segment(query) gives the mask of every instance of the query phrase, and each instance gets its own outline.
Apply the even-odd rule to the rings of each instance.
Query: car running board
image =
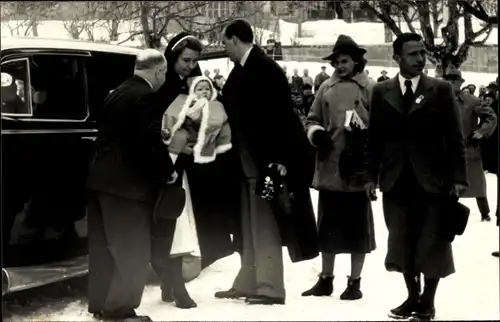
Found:
[[[15,292],[37,287],[56,282],[85,275],[88,273],[88,256],[85,255],[62,261],[41,265],[20,267],[2,268],[2,295],[9,293]]]

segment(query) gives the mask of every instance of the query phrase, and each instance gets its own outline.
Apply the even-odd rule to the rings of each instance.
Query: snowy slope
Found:
[[[298,24],[287,22],[280,20],[279,24],[281,36],[280,39],[283,45],[290,45],[295,41],[302,45],[332,45],[340,34],[348,35],[355,39],[360,45],[371,45],[382,44],[385,42],[384,31],[384,24],[377,22],[366,22],[348,23],[342,20],[333,20],[311,21],[302,23],[302,33],[303,37],[298,38]],[[487,39],[486,44],[498,45],[498,29],[495,28]],[[463,42],[465,38],[463,24],[463,18],[459,18],[460,42]],[[473,25],[474,31],[478,31],[481,27],[480,23],[477,19],[473,18]],[[409,32],[408,26],[403,22],[400,29],[404,32]],[[418,30],[420,29],[420,24],[417,22],[412,25]],[[440,43],[437,38],[436,43]]]

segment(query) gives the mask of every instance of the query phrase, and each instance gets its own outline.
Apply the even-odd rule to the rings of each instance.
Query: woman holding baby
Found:
[[[368,122],[370,98],[374,83],[363,71],[367,61],[362,57],[366,51],[360,47],[348,36],[340,35],[333,49],[333,53],[324,59],[330,61],[335,70],[334,74],[319,87],[306,121],[308,138],[317,151],[316,164],[313,186],[319,190],[318,221],[318,230],[320,249],[322,253],[322,270],[317,283],[310,289],[304,292],[302,296],[330,296],[333,291],[334,265],[337,254],[351,254],[351,273],[348,279],[346,290],[340,295],[340,300],[355,300],[363,297],[360,288],[360,278],[366,254],[375,249],[373,218],[370,200],[364,189],[364,152]]]
[[[237,213],[229,201],[237,198],[231,198],[230,193],[235,190],[230,187],[230,183],[224,181],[224,153],[231,148],[231,134],[223,106],[215,100],[217,93],[211,81],[202,75],[198,62],[203,47],[197,38],[187,33],[180,33],[171,39],[165,51],[168,67],[165,84],[156,94],[155,104],[158,113],[157,120],[161,122],[162,132],[179,176],[177,183],[186,190],[186,206],[183,214],[178,219],[171,249],[166,249],[171,255],[168,263],[164,263],[164,276],[159,276],[161,281],[162,301],[173,302],[179,307],[186,308],[196,307],[196,303],[190,297],[185,287],[182,273],[183,259],[184,255],[201,256],[201,267],[205,267],[220,259],[233,253],[229,216]]]

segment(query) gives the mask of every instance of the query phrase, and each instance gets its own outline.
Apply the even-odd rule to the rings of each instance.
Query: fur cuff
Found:
[[[223,145],[217,146],[215,150],[216,154],[220,154],[224,153],[228,151],[232,148],[232,144],[230,142],[229,144],[225,144]]]
[[[312,125],[308,127],[307,132],[307,137],[309,141],[312,146],[317,147],[313,142],[313,136],[314,132],[318,131],[319,130],[325,131],[324,127],[323,127],[319,125]]]

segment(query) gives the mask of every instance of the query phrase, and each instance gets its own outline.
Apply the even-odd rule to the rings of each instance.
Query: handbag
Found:
[[[153,221],[156,222],[159,220],[170,220],[177,219],[182,213],[184,209],[186,201],[186,197],[185,190],[181,187],[174,184],[167,184],[169,185],[164,185],[160,188],[153,212]]]
[[[469,208],[458,201],[458,198],[452,196],[448,196],[444,201],[443,214],[443,236],[447,241],[452,242],[457,235],[462,235],[465,230],[467,225],[470,212]]]

